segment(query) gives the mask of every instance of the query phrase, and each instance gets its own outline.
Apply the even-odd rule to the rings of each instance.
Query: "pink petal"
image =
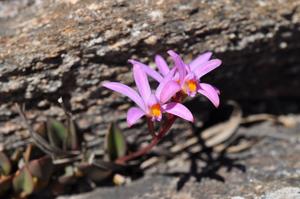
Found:
[[[201,94],[205,96],[212,102],[215,107],[218,107],[220,102],[219,95],[217,95],[221,92],[219,90],[208,84],[204,83],[200,83],[199,85],[200,87],[198,91]]]
[[[172,80],[173,77],[175,73],[176,69],[174,67],[164,78],[160,83],[156,90],[155,94],[158,99],[160,99],[161,92],[163,88],[164,88],[166,83],[167,83],[171,80]]]
[[[179,75],[179,79],[181,83],[183,82],[186,72],[186,68],[185,64],[179,55],[175,52],[171,50],[169,50],[168,53],[172,58],[175,64],[175,67],[177,67]]]
[[[147,107],[150,107],[154,105],[159,103],[158,98],[154,95],[152,93],[148,99],[147,104],[146,102]],[[147,110],[149,110],[148,108]]]
[[[192,71],[193,71],[197,68],[200,67],[211,58],[212,54],[212,52],[207,52],[205,53],[200,55],[195,59],[191,61],[189,65]]]
[[[155,60],[156,65],[160,73],[164,76],[166,76],[169,72],[170,70],[165,60],[162,56],[158,55],[156,55]]]
[[[166,104],[162,106],[164,108],[165,112],[167,112],[169,113],[177,116],[188,121],[194,122],[194,118],[192,114],[188,108],[183,105],[179,103],[172,102],[167,104]]]
[[[194,70],[195,76],[196,74],[197,78],[199,78],[203,76],[213,70],[220,66],[222,62],[220,62],[222,61],[218,59],[214,59],[212,60],[211,60],[207,62],[202,66],[198,67]]]
[[[141,109],[137,107],[133,107],[129,109],[127,113],[127,122],[129,127],[136,123],[138,119],[139,119],[146,114],[145,113],[142,109]]]
[[[138,105],[141,109],[145,109],[145,107],[144,103],[142,99],[135,90],[131,88],[126,85],[116,82],[104,82],[102,85],[102,86],[117,92],[128,97]]]
[[[161,98],[159,98],[162,103],[165,103],[174,96],[177,92],[181,90],[181,88],[179,84],[175,81],[171,80],[172,81],[168,81],[164,86],[161,92],[160,97]]]
[[[162,81],[163,78],[159,73],[148,66],[140,62],[133,60],[129,60],[130,63],[134,65],[139,65],[145,72],[145,73],[154,79],[159,82]]]
[[[150,95],[151,95],[151,91],[147,76],[146,74],[140,65],[136,65],[136,63],[133,68],[133,74],[136,85],[141,96],[144,102],[146,102]]]

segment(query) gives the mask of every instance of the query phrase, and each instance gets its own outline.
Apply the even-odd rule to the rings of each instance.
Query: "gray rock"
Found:
[[[261,199],[300,199],[300,187],[285,187],[278,190],[271,192],[267,193],[266,196],[261,197]]]
[[[192,159],[184,159],[179,155],[175,157],[167,162],[162,161],[151,170],[146,171],[145,176],[141,179],[132,182],[120,187],[100,187],[88,193],[71,196],[62,196],[57,199],[100,199],[108,198],[113,199],[122,198],[127,199],[136,198],[157,199],[155,198],[178,199],[250,199],[298,199],[300,192],[300,155],[299,135],[300,124],[295,128],[286,128],[272,125],[268,123],[264,123],[246,128],[240,128],[237,133],[242,133],[245,135],[264,134],[264,138],[249,150],[239,154],[226,154],[221,159],[215,158],[211,163],[204,161],[206,154],[200,153],[199,158],[196,162],[196,167],[192,166]],[[289,139],[277,138],[275,134],[282,134]],[[169,165],[171,161],[177,164]]]
[[[139,59],[143,62],[152,64],[154,55],[160,53],[166,56],[167,49],[174,49],[183,55],[184,59],[188,61],[205,51],[213,51],[215,56],[223,60],[223,66],[206,77],[204,80],[215,85],[222,91],[222,99],[251,100],[285,97],[296,99],[300,97],[300,56],[300,0],[279,1],[275,0],[264,1],[232,0],[223,1],[189,0],[144,1],[138,0],[127,1],[111,0],[43,0],[1,0],[0,6],[0,126],[6,126],[5,132],[21,132],[20,121],[13,106],[15,102],[25,103],[30,110],[30,119],[45,115],[62,118],[63,112],[57,105],[57,98],[64,97],[82,129],[90,129],[97,134],[103,134],[109,122],[118,119],[126,135],[131,133],[125,126],[125,113],[130,103],[124,98],[100,87],[101,82],[106,80],[119,81],[133,86],[131,67],[126,61],[130,58]],[[216,178],[220,180],[224,175],[225,183],[202,176],[201,183],[196,182],[198,178],[192,177],[180,194],[175,189],[182,176],[168,177],[148,177],[125,187],[99,189],[92,193],[83,196],[87,198],[111,197],[148,198],[219,198],[239,196],[247,198],[258,197],[277,188],[292,187],[299,183],[299,155],[300,150],[297,142],[274,140],[270,138],[253,150],[256,156],[243,162],[247,167],[246,173],[234,168],[219,167]],[[178,172],[187,173],[188,163],[178,159]],[[166,173],[166,167],[160,165],[157,170]],[[201,114],[205,112],[207,108],[200,106]],[[0,141],[7,140],[1,132]],[[277,128],[266,127],[271,131],[277,131]],[[193,109],[200,109],[197,104]],[[257,132],[267,129],[261,128]]]
[[[98,123],[106,124],[113,119],[112,114],[120,113],[124,114],[127,109],[121,109],[120,105],[126,102],[125,98],[101,88],[100,83],[104,80],[115,80],[132,85],[131,71],[127,59],[132,58],[140,59],[146,63],[152,63],[155,54],[162,53],[165,57],[167,49],[175,49],[187,60],[194,58],[200,53],[206,51],[213,51],[216,57],[223,59],[223,66],[206,77],[205,80],[219,87],[222,92],[222,99],[228,98],[235,99],[258,99],[274,97],[299,97],[299,91],[300,59],[299,55],[300,43],[300,11],[300,0],[288,0],[284,4],[277,0],[264,1],[230,0],[223,3],[216,1],[200,1],[196,0],[186,1],[177,0],[173,1],[148,1],[134,0],[129,2],[113,0],[96,1],[68,0],[58,1],[54,0],[36,1],[19,0],[11,1],[5,0],[0,2],[0,103],[12,108],[13,102],[20,102],[24,103],[33,110],[33,114],[39,115],[41,110],[47,115],[53,115],[50,109],[39,107],[40,102],[46,100],[50,102],[48,107],[57,105],[56,100],[61,96],[70,102],[71,109],[76,112],[76,117],[80,119],[89,118],[97,118],[89,125],[101,128]],[[0,111],[0,118],[5,116],[5,112]],[[78,95],[85,97],[79,101]]]

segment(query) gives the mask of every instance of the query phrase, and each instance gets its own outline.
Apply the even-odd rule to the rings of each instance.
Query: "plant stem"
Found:
[[[154,125],[152,120],[150,119],[152,118],[147,117],[147,121],[148,129],[149,132],[152,136],[152,138],[156,137],[156,135],[154,131]]]
[[[150,144],[143,148],[137,151],[126,156],[121,157],[116,160],[115,162],[119,164],[124,164],[128,161],[134,159],[147,153],[155,146],[168,131],[176,119],[176,116],[172,115],[166,122],[160,130],[157,135],[156,137],[155,135],[150,143]]]

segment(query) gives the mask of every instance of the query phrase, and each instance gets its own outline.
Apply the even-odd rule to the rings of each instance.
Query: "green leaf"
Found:
[[[34,179],[29,170],[26,166],[17,172],[13,180],[13,186],[15,193],[19,195],[21,197],[25,197],[33,193],[34,189]]]
[[[115,123],[111,123],[108,131],[106,135],[106,141],[105,148],[108,154],[110,161],[113,161],[120,157],[124,156],[126,153],[127,148],[126,141],[121,131]]]
[[[6,176],[1,178],[0,176],[0,197],[2,196],[10,189],[12,181],[12,177],[10,176]]]
[[[68,135],[68,132],[64,124],[54,119],[49,119],[47,122],[47,131],[49,140],[51,145],[65,150],[66,148],[66,143]]]
[[[77,131],[77,127],[74,121],[70,118],[68,118],[68,130],[67,145],[69,149],[76,150],[79,148],[79,144]]]
[[[0,152],[0,176],[2,175],[6,175],[6,176],[10,174],[11,170],[11,163],[7,156],[2,152]]]

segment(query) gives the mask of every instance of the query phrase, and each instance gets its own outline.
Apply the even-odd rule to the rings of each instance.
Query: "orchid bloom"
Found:
[[[130,61],[133,63],[139,64],[147,74],[156,80],[156,81],[161,82],[164,78],[175,81],[180,85],[180,89],[189,96],[194,97],[197,92],[205,96],[213,103],[215,107],[219,107],[219,90],[209,84],[200,82],[200,78],[221,65],[221,60],[215,59],[210,60],[212,53],[208,52],[200,55],[195,59],[190,62],[189,64],[185,64],[179,55],[173,51],[169,49],[168,53],[172,58],[175,64],[175,66],[170,70],[166,62],[160,55],[156,55],[155,60],[159,73],[147,66],[139,62],[132,60]]]
[[[213,54],[210,52],[205,53],[199,56],[190,63],[189,64],[185,64],[179,55],[173,51],[169,49],[168,53],[172,58],[178,70],[178,76],[179,76],[177,80],[185,93],[193,98],[197,92],[205,96],[213,103],[215,107],[219,107],[219,97],[220,91],[213,86],[209,84],[200,82],[200,78],[221,65],[221,60],[215,59],[209,60]]]
[[[163,112],[172,114],[182,118],[189,121],[193,121],[194,119],[192,113],[183,105],[179,103],[175,102],[171,102],[167,103],[180,89],[179,85],[173,81],[167,81],[168,79],[164,79],[158,73],[161,82],[154,93],[151,90],[145,70],[145,68],[139,64],[133,63],[133,75],[138,92],[131,88],[126,85],[116,82],[107,82],[103,83],[103,86],[124,95],[128,97],[135,102],[137,106],[130,108],[127,113],[127,122],[129,126],[135,124],[143,115],[149,118],[153,121],[161,121]]]

